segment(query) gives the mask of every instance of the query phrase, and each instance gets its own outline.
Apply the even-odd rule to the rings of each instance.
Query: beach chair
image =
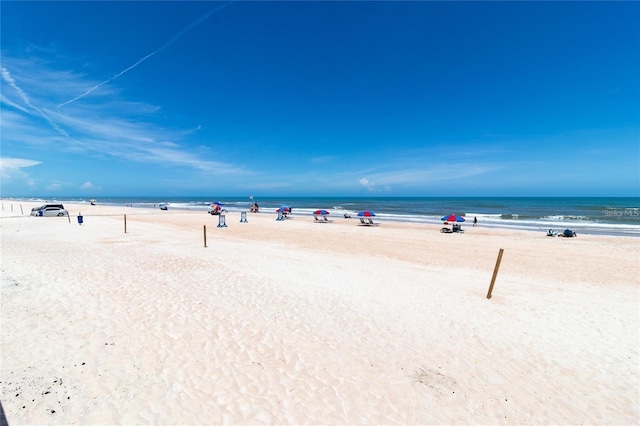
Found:
[[[368,219],[368,224],[371,225],[375,225],[375,224],[371,218]]]
[[[360,225],[367,226],[371,225],[366,221],[365,220],[364,218],[360,218]]]
[[[324,215],[323,215],[321,220],[319,220],[323,223],[329,223],[329,222],[328,218]]]

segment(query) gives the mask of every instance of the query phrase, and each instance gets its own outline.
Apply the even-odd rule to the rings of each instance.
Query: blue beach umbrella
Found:
[[[330,214],[330,212],[326,210],[322,209],[320,209],[313,212],[314,215],[326,215]]]
[[[366,210],[358,213],[358,216],[361,217],[370,217],[375,216],[375,213],[371,211],[367,210]]]
[[[445,216],[441,218],[442,221],[453,222],[463,222],[466,220],[462,217],[457,215],[451,214],[452,215]]]
[[[215,214],[221,214],[222,210],[223,212],[222,206],[223,204],[218,202],[214,202],[210,204],[210,208],[211,208],[210,214],[214,215]]]

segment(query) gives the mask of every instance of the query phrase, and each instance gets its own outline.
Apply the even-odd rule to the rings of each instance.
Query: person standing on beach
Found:
[[[473,223],[473,227],[477,226],[477,217],[474,217]]]

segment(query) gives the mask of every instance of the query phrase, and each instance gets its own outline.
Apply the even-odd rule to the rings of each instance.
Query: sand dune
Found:
[[[204,213],[134,209],[102,206],[70,205],[71,218],[38,218],[2,211],[1,400],[9,424],[639,424],[640,245],[634,237],[582,236],[573,239],[547,238],[543,234],[467,227],[466,234],[440,234],[434,225],[385,222],[376,227],[360,227],[355,220],[336,218],[331,224],[316,224],[310,216],[277,222],[274,214],[248,214],[249,223],[239,223],[239,214],[227,214],[227,228],[216,229],[217,219]],[[491,300],[485,298],[499,248],[505,251]],[[82,210],[86,224],[78,227],[74,215]],[[202,241],[207,225],[207,249]]]

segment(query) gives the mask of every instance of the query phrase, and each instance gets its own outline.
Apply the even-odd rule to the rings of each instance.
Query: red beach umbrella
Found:
[[[454,214],[450,214],[452,215],[445,216],[440,219],[447,222],[463,222],[466,220],[462,217]]]

